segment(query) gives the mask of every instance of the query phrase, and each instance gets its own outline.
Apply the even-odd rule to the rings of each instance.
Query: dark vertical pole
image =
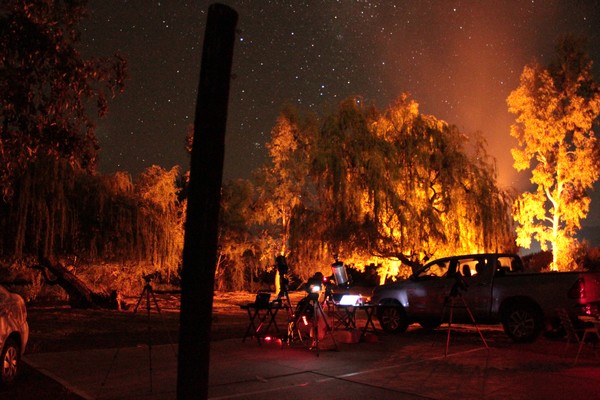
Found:
[[[202,56],[199,87],[197,97],[194,134],[191,158],[189,192],[183,254],[182,283],[178,361],[177,399],[208,399],[208,388],[213,290],[217,251],[218,218],[220,202],[224,153],[224,145],[229,89],[237,13],[232,9],[221,4],[211,4],[208,12]]]

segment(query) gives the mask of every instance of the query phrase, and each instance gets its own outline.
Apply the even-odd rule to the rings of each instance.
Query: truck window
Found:
[[[524,271],[524,267],[521,259],[517,257],[513,257],[511,261],[511,271],[514,272],[522,272]]]
[[[463,258],[458,260],[458,265],[456,270],[460,272],[464,277],[468,277],[475,276],[479,273],[481,273],[485,266],[485,261],[473,258]]]
[[[486,264],[485,260],[477,260],[475,263],[475,269],[476,275],[480,275],[479,276],[483,275],[485,270],[486,270]]]
[[[496,263],[496,275],[503,275],[507,273],[514,272],[518,272],[523,271],[523,266],[520,258],[511,256],[502,256],[497,258]]]
[[[444,262],[436,262],[429,265],[419,272],[417,276],[420,277],[442,277],[447,274],[449,265],[449,260]]]
[[[446,269],[444,265],[442,264],[433,264],[429,270],[429,275],[432,275],[440,277],[443,276],[446,271]]]

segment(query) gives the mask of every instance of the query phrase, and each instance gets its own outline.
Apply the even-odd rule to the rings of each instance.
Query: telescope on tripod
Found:
[[[280,255],[275,258],[277,271],[279,275],[279,285],[280,289],[275,302],[279,302],[282,306],[287,309],[288,313],[288,317],[291,319],[293,316],[291,301],[289,295],[289,281],[288,276],[289,268],[286,261],[285,256]]]
[[[485,348],[488,349],[487,343],[465,299],[463,298],[462,293],[468,291],[468,283],[460,273],[461,272],[456,271],[453,276],[455,281],[445,299],[442,319],[443,321],[446,309],[449,309],[449,317],[445,351],[444,355],[447,356],[450,342],[450,336],[452,327],[453,315],[454,309],[458,307],[464,308],[468,313],[473,324],[476,328]],[[461,304],[456,304],[457,300],[460,300]]]
[[[304,343],[304,335],[308,335],[311,340],[310,349],[315,349],[318,356],[320,349],[320,341],[324,339],[327,334],[329,334],[337,350],[337,344],[332,333],[332,328],[329,323],[321,304],[321,294],[326,284],[326,280],[321,272],[317,272],[306,282],[305,286],[306,296],[299,301],[292,318],[288,325],[288,343],[296,339]]]
[[[152,325],[150,315],[151,315],[152,307],[154,306],[167,332],[170,344],[175,358],[177,358],[177,352],[169,330],[162,314],[152,286],[152,282],[160,277],[160,272],[155,272],[147,275],[142,275],[142,278],[145,283],[143,289],[133,310],[132,314],[132,318],[136,315],[141,304],[145,299],[145,304],[147,323],[148,370],[149,378],[149,389],[152,394],[153,389],[153,385],[152,340]],[[105,376],[100,386],[105,386],[116,362],[121,349],[119,346],[115,352]]]

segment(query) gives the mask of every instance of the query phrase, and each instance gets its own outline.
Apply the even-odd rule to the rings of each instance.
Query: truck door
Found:
[[[482,257],[480,258],[473,258],[459,259],[459,265],[458,269],[462,274],[466,287],[460,292],[467,306],[473,315],[476,321],[480,318],[484,319],[488,317],[491,309],[492,281],[495,260],[491,258]],[[455,315],[460,315],[461,319],[468,323],[472,322],[466,308],[459,308],[455,310]]]
[[[410,306],[410,316],[416,320],[422,320],[441,321],[444,311],[445,301],[454,281],[451,277],[455,268],[455,260],[452,264],[449,260],[442,260],[427,266],[421,270],[407,288],[407,295]]]

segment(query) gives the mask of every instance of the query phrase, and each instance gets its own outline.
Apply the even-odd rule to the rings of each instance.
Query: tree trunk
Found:
[[[38,260],[39,264],[32,267],[41,270],[47,283],[53,285],[58,284],[65,290],[69,297],[69,303],[72,308],[86,309],[91,308],[121,309],[121,303],[117,291],[114,291],[109,294],[95,292],[88,288],[86,284],[73,274],[64,266],[60,262],[43,257]],[[49,271],[53,277],[48,276]]]

